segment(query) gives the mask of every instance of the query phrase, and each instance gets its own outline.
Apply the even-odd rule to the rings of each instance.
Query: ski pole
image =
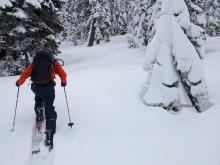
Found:
[[[14,132],[15,128],[15,122],[17,110],[18,101],[19,95],[19,90],[20,88],[18,86],[17,96],[15,109],[14,116],[13,125],[11,131],[12,132]]]
[[[67,108],[68,112],[69,121],[68,126],[72,128],[72,127],[74,124],[71,120],[69,108],[69,104],[68,103],[66,91],[65,87],[64,86],[64,91],[65,95]]]

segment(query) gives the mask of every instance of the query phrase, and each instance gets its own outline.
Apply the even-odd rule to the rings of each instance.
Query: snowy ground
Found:
[[[30,154],[31,134],[34,117],[33,107],[34,103],[34,97],[27,82],[21,87],[18,108],[16,124],[16,130],[13,134],[9,132],[12,122],[15,104],[17,88],[14,84],[18,77],[12,77],[0,78],[0,85],[1,89],[0,98],[1,102],[0,117],[0,156],[0,165],[47,165],[51,164],[60,165],[158,165],[220,165],[220,154],[220,90],[219,86],[220,82],[219,74],[220,64],[220,38],[209,39],[207,43],[207,57],[204,62],[206,76],[212,101],[215,105],[209,110],[201,114],[196,113],[195,109],[189,108],[185,109],[178,115],[173,115],[159,108],[152,108],[144,106],[138,99],[138,93],[142,84],[146,77],[146,73],[142,70],[144,55],[144,50],[136,50],[128,49],[123,38],[114,38],[112,42],[108,44],[89,48],[83,46],[70,48],[63,48],[63,58],[67,64],[65,68],[68,74],[68,85],[67,89],[72,117],[76,125],[71,131],[67,126],[68,119],[63,89],[59,85],[59,80],[57,80],[55,105],[58,113],[57,129],[57,133],[55,137],[55,148],[53,157],[32,158]],[[151,97],[158,99],[156,93]],[[35,161],[31,163],[31,158]]]

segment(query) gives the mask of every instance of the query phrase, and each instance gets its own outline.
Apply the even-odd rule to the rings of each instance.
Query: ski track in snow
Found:
[[[63,88],[60,87],[60,82],[58,78],[57,79],[55,106],[58,114],[57,127],[57,132],[54,138],[54,153],[45,156],[42,153],[33,158],[30,154],[32,127],[34,116],[34,97],[27,82],[20,90],[15,130],[14,133],[9,132],[12,122],[15,105],[17,88],[16,90],[15,82],[18,77],[10,77],[0,78],[1,93],[0,94],[1,105],[0,114],[0,144],[1,148],[0,153],[0,165],[74,165],[144,165],[148,164],[153,165],[220,165],[220,159],[219,155],[220,151],[220,90],[219,86],[220,82],[219,74],[220,54],[220,47],[214,46],[219,39],[209,40],[207,46],[208,53],[204,62],[206,76],[210,93],[211,100],[215,105],[209,110],[201,114],[196,113],[196,109],[190,108],[185,109],[178,115],[173,115],[159,108],[153,108],[144,106],[138,99],[138,94],[143,81],[145,81],[147,74],[142,70],[144,59],[144,50],[136,50],[127,48],[123,37],[115,37],[111,43],[90,48],[83,46],[68,48],[63,48],[63,59],[67,62],[65,68],[68,74],[68,85],[66,89],[70,106],[72,119],[75,124],[71,130],[67,125],[68,119]],[[158,93],[150,93],[151,100],[159,100]],[[156,83],[152,82],[153,87]]]

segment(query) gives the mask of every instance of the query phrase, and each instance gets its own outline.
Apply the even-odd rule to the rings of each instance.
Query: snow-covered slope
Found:
[[[206,47],[206,51],[207,53],[214,52],[219,52],[220,50],[220,43],[219,45],[220,41],[220,37],[212,37],[207,39]]]
[[[16,131],[13,133],[9,132],[12,123],[17,91],[15,83],[18,77],[12,77],[0,78],[0,85],[1,89],[0,98],[1,102],[0,117],[0,144],[1,148],[0,153],[0,165],[47,165],[51,164],[62,165],[135,165],[220,165],[220,159],[219,155],[220,151],[220,87],[219,89],[220,79],[218,76],[220,60],[220,51],[215,48],[207,56],[204,63],[205,67],[206,76],[212,100],[215,104],[211,109],[201,114],[196,113],[194,109],[189,108],[185,109],[178,115],[173,115],[159,108],[153,108],[144,106],[138,99],[138,94],[142,84],[146,77],[146,73],[142,70],[144,59],[144,50],[136,50],[128,49],[126,45],[123,37],[116,37],[111,43],[90,48],[82,47],[63,48],[63,59],[67,62],[65,68],[68,74],[68,82],[67,91],[71,112],[72,118],[75,124],[72,130],[67,127],[68,119],[65,101],[64,92],[60,85],[60,81],[57,79],[55,107],[58,113],[57,130],[55,137],[55,148],[53,157],[32,158],[30,155],[31,134],[34,117],[33,104],[34,106],[34,97],[27,82],[21,87],[18,108],[16,124]],[[159,99],[157,94],[151,94],[150,98]]]

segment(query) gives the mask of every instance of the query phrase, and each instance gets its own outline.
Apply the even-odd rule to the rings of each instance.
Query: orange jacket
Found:
[[[60,78],[62,83],[66,84],[67,83],[66,79],[67,75],[66,73],[61,66],[57,60],[56,59],[53,63],[53,68],[51,78],[52,81],[54,81],[56,73],[58,75],[59,75]],[[32,72],[33,64],[30,64],[23,72],[17,82],[20,85],[22,85],[29,76],[30,78],[30,76]]]

